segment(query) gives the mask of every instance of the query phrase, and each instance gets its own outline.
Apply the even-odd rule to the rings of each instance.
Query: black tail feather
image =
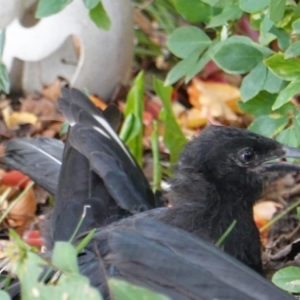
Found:
[[[55,194],[57,188],[59,173],[61,166],[64,145],[61,141],[54,139],[39,137],[34,139],[24,138],[9,140],[6,144],[5,154],[3,158],[5,164],[13,169],[19,170],[30,177],[35,182],[41,186],[51,194]]]

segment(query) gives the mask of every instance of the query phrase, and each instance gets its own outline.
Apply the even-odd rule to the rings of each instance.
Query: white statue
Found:
[[[111,20],[111,27],[109,31],[99,29],[89,18],[88,11],[81,0],[75,0],[60,12],[52,16],[38,20],[34,19],[34,12],[32,8],[36,1],[28,0],[0,0],[0,29],[6,28],[6,39],[3,56],[3,60],[9,70],[12,88],[16,90],[21,89],[28,93],[41,90],[44,85],[49,85],[59,76],[66,78],[74,87],[85,88],[91,93],[96,94],[104,99],[108,99],[119,84],[126,79],[131,66],[133,53],[133,34],[132,9],[130,0],[102,0],[103,5]],[[75,41],[79,41],[80,47],[76,47]]]

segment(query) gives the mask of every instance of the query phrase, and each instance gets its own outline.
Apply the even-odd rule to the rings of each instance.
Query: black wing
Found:
[[[51,194],[55,194],[57,188],[59,173],[61,166],[64,144],[58,140],[49,138],[39,137],[34,139],[26,138],[13,139],[6,142],[5,154],[3,158],[4,163],[13,169],[18,170],[27,175],[35,182],[41,186]]]
[[[107,298],[109,294],[106,283],[106,276],[120,278],[166,295],[175,300],[192,299],[253,299],[270,299],[274,300],[293,299],[290,295],[279,289],[270,282],[227,254],[198,238],[186,232],[147,218],[129,218],[118,223],[98,231],[85,251],[79,258],[81,273],[88,277],[93,285],[97,287]],[[103,266],[107,267],[105,272]]]
[[[78,151],[88,159],[92,170],[102,179],[109,193],[118,205],[118,206],[131,213],[134,213],[152,208],[155,206],[154,196],[148,182],[139,166],[119,137],[112,129],[99,109],[94,106],[85,95],[75,89],[63,90],[63,97],[59,99],[59,107],[73,126],[70,130],[68,141],[72,147]]]

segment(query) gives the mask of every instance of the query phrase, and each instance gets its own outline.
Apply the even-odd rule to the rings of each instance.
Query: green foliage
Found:
[[[243,110],[256,118],[249,129],[260,134],[273,137],[285,144],[299,146],[300,142],[299,125],[294,120],[298,115],[298,111],[291,100],[300,90],[300,5],[296,1],[274,0],[201,0],[197,1],[191,0],[174,0],[175,6],[179,14],[193,26],[186,25],[174,30],[169,37],[167,44],[170,51],[178,58],[178,62],[170,71],[165,81],[166,86],[172,84],[184,77],[186,83],[202,70],[209,60],[213,60],[219,68],[228,73],[242,75],[241,94],[242,101],[239,105]],[[250,33],[243,26],[249,17],[251,28],[258,31],[258,39]],[[196,13],[201,9],[192,9],[202,6],[208,17],[204,18],[202,12]],[[274,41],[278,44],[279,50],[269,44]]]
[[[253,98],[264,88],[267,78],[268,70],[265,65],[261,62],[259,62],[245,77],[242,83],[241,88],[240,90],[243,101],[247,101]]]
[[[262,53],[252,46],[241,43],[225,43],[220,46],[218,50],[213,54],[212,58],[217,65],[222,69],[229,73],[243,74],[250,71],[261,61],[263,56]],[[239,63],[236,62],[239,61]]]
[[[10,89],[10,85],[8,73],[6,66],[0,61],[0,91],[2,91],[7,94],[9,93]]]
[[[77,252],[75,248],[70,244],[66,242],[56,242],[53,250],[52,259],[52,263],[57,266],[60,266],[61,271],[79,274],[79,270],[77,264]]]
[[[208,22],[207,28],[210,28],[222,26],[225,23],[229,21],[237,20],[241,17],[243,12],[241,11],[239,7],[235,6],[228,6],[230,7],[225,7],[220,13],[212,17],[209,23]]]
[[[239,5],[240,9],[248,13],[253,13],[258,12],[263,9],[269,4],[269,0],[239,0]]]
[[[5,41],[5,31],[2,31],[0,34],[0,92],[2,91],[7,94],[9,93],[10,89],[10,85],[9,78],[6,66],[3,64],[2,60],[3,52]]]
[[[158,127],[157,121],[153,121],[153,132],[151,136],[151,144],[153,159],[153,191],[156,192],[156,191],[161,189],[162,169],[160,162],[159,140],[159,136]]]
[[[40,0],[35,14],[36,18],[43,18],[57,13],[64,9],[67,5],[71,3],[74,0]]]
[[[79,274],[79,269],[77,261],[77,251],[71,243],[63,242],[55,242],[51,263],[38,255],[36,250],[23,242],[16,232],[10,231],[10,236],[13,241],[1,250],[9,262],[6,267],[12,274],[17,275],[21,285],[21,297],[23,300],[40,299],[52,300],[53,299],[69,299],[78,300],[82,299],[91,300],[103,300],[97,289],[91,286],[88,278]],[[117,279],[109,279],[109,285],[115,299],[128,299],[137,300],[141,299],[154,300],[168,300],[169,298],[151,291]],[[53,271],[47,272],[47,284],[39,279],[45,267]],[[6,292],[0,290],[0,299],[6,300],[11,299]]]
[[[226,239],[230,234],[236,225],[237,221],[234,219],[230,225],[227,229],[218,240],[215,244],[215,246],[219,248],[219,246],[220,248]]]
[[[300,207],[298,207],[297,210],[297,215],[299,222],[300,220]]]
[[[264,61],[265,65],[278,77],[284,80],[290,81],[299,78],[300,74],[300,60],[296,58],[292,58],[286,59],[284,58],[284,54],[280,53],[273,55]]]
[[[125,116],[125,120],[120,134],[121,139],[125,142],[131,151],[131,152],[136,159],[139,165],[142,165],[143,149],[142,141],[143,137],[143,123],[144,101],[144,84],[145,86],[144,77],[144,73],[140,72],[137,76],[132,87],[127,96],[125,109],[124,112]]]
[[[89,15],[91,19],[95,24],[95,25],[101,29],[108,30],[110,29],[111,25],[110,19],[105,10],[102,3],[102,0],[83,0],[84,4],[89,11]],[[39,0],[38,6],[35,14],[36,18],[43,18],[57,13],[64,9],[64,8],[74,0]]]
[[[59,133],[60,136],[62,136],[66,134],[67,134],[69,127],[69,126],[68,122],[64,122],[61,126]]]
[[[0,299],[3,300],[10,300],[11,299],[8,294],[4,291],[0,290]]]
[[[287,291],[294,293],[300,293],[300,268],[298,267],[290,266],[280,270],[275,273],[272,279],[272,282],[279,287]]]
[[[184,145],[186,144],[187,140],[180,127],[178,124],[173,112],[171,104],[171,100],[172,88],[170,87],[165,87],[162,81],[154,77],[153,80],[153,84],[154,90],[161,100],[163,104],[163,109],[160,115],[160,119],[164,122],[165,130],[163,138],[164,144],[170,152],[170,159],[171,165],[177,162],[180,153]]]
[[[209,54],[204,51],[210,46],[211,42],[210,38],[200,29],[196,27],[182,27],[175,30],[170,36],[167,42],[167,44],[171,52],[183,59],[171,70],[167,77],[166,81],[166,85],[169,85],[175,82],[179,79],[184,76],[188,77],[190,79],[201,70],[210,59]]]
[[[167,41],[167,45],[172,53],[181,58],[186,58],[192,53],[196,50],[196,51],[201,52],[207,48],[211,42],[210,38],[200,29],[196,27],[191,26],[189,27],[181,27],[175,30],[170,36]]]
[[[137,300],[141,299],[146,300],[170,300],[170,298],[164,295],[158,294],[151,291],[147,289],[137,286],[131,284],[125,281],[118,279],[113,278],[109,280],[109,286],[114,296],[114,300]]]
[[[91,19],[100,29],[109,30],[111,26],[111,22],[109,17],[106,12],[101,1],[96,5],[96,6],[90,9],[89,15]]]
[[[186,5],[186,0],[174,0],[175,6],[177,10],[181,12],[181,14],[188,22],[193,23],[204,22],[208,22],[211,17],[213,13],[212,7],[205,3],[198,0],[193,0],[189,1],[189,5]]]
[[[256,133],[260,134],[264,133],[265,136],[269,137],[273,137],[281,131],[288,123],[288,118],[284,116],[280,117],[281,116],[275,116],[272,115],[268,116],[261,116],[255,119],[251,124],[248,129]]]

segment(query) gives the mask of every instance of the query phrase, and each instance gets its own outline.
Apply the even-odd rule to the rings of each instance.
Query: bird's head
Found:
[[[274,159],[285,157],[300,157],[300,150],[286,147],[273,140],[250,132],[246,130],[229,127],[217,126],[209,126],[196,138],[191,141],[186,147],[182,153],[176,168],[172,187],[179,191],[181,183],[183,188],[188,188],[192,189],[191,185],[194,184],[204,185],[203,192],[213,186],[218,193],[229,193],[233,196],[239,197],[248,196],[254,201],[260,196],[264,183],[272,178],[271,173],[281,174],[296,171],[300,171],[300,165],[281,161],[274,161]]]

